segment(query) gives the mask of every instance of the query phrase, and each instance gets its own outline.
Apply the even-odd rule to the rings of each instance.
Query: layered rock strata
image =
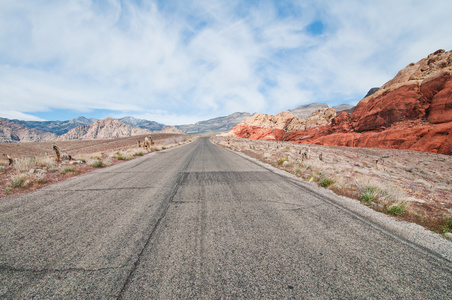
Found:
[[[351,114],[343,111],[334,116],[328,124],[316,123],[316,125],[283,130],[284,134],[274,135],[275,139],[295,142],[327,145],[361,147],[388,148],[422,151],[452,155],[452,51],[439,50],[416,63],[410,64],[374,93],[360,101]],[[233,128],[230,134],[236,136],[254,138],[256,132],[267,127],[254,123],[252,128],[246,128],[246,122]]]

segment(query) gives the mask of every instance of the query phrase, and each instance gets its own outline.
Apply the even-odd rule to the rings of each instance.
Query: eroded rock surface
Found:
[[[262,139],[273,139],[304,143],[342,146],[405,149],[452,155],[452,51],[439,50],[416,63],[410,64],[374,93],[360,101],[351,114],[344,111],[337,114],[326,110],[318,110],[310,117],[305,120],[298,121],[284,112],[284,118],[274,116],[256,115],[233,128],[228,136],[232,136]],[[268,127],[274,119],[279,120],[278,125]],[[276,130],[283,130],[282,134]]]

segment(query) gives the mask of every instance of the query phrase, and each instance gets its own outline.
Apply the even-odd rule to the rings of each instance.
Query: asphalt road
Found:
[[[228,150],[212,144],[205,137],[185,146],[156,153],[72,179],[23,196],[8,198],[0,202],[0,298],[68,299],[72,298],[155,299],[194,298],[264,298],[329,299],[361,298],[452,299],[452,263],[425,249],[403,239],[341,207],[340,200],[325,199],[294,181],[269,170]]]

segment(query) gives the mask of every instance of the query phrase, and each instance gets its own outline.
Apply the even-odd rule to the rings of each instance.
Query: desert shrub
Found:
[[[74,172],[74,169],[71,167],[64,167],[64,168],[60,170],[60,174],[65,174],[70,172]]]
[[[443,232],[450,232],[452,229],[452,218],[446,218],[444,221],[443,228]]]
[[[133,154],[135,156],[142,156],[145,154],[142,152],[138,152]]]
[[[388,213],[398,216],[403,214],[405,211],[405,205],[406,204],[402,203],[398,205],[393,205],[391,206],[387,209]]]
[[[117,160],[127,160],[127,158],[123,156],[119,156],[118,155]]]
[[[378,199],[381,194],[381,190],[377,187],[373,186],[365,186],[364,191],[362,191],[361,196],[361,202],[364,203],[368,203],[373,202],[373,201]]]
[[[297,173],[301,173],[301,169],[295,169],[296,174]]]
[[[24,158],[16,159],[13,165],[14,168],[19,172],[25,172],[31,169],[37,168],[36,158],[32,157],[28,158]]]
[[[277,164],[279,165],[283,165],[284,162],[288,161],[288,157],[282,157],[278,159]]]
[[[336,182],[331,179],[327,178],[322,178],[319,183],[322,187],[326,188],[335,183]]]
[[[100,160],[95,160],[92,164],[91,162],[91,166],[95,168],[100,168],[104,166],[103,162]]]
[[[25,181],[25,177],[23,176],[19,176],[17,177],[13,177],[12,180],[12,188],[18,188],[22,187]]]

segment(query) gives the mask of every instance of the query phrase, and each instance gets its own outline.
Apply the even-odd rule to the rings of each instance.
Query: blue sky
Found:
[[[438,49],[452,50],[451,19],[452,4],[451,0],[423,1],[411,0],[385,1],[347,0],[325,1],[245,1],[223,0],[166,1],[70,0],[63,1],[27,0],[0,0],[0,117],[29,120],[66,120],[81,116],[99,118],[132,116],[171,125],[187,124],[240,111],[274,113],[308,103],[325,102],[331,106],[344,103],[356,104],[370,88],[382,85],[408,64],[419,60]]]

